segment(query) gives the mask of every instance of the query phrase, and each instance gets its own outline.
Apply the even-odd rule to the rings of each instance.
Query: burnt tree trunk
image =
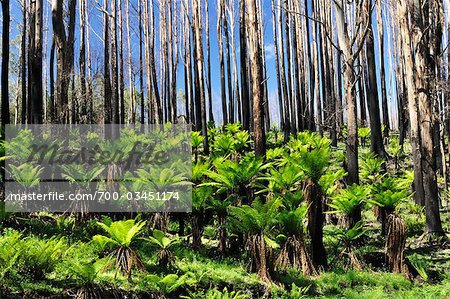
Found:
[[[255,0],[246,0],[249,18],[248,23],[248,28],[249,32],[248,36],[249,40],[249,49],[251,66],[252,86],[253,112],[253,123],[255,146],[255,154],[258,156],[265,156],[265,136],[264,123],[263,92],[261,88],[262,79],[261,76],[261,49],[259,45],[258,36],[259,21],[257,17]]]

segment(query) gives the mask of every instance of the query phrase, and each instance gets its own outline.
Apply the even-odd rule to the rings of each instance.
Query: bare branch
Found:
[[[285,12],[290,13],[304,17],[308,19],[321,25],[324,29],[325,34],[327,38],[335,49],[340,52],[342,52],[342,51],[338,45],[336,45],[330,36],[328,32],[326,24],[321,20],[311,17],[300,12],[295,11],[287,9],[281,6],[278,6],[279,9],[283,9]]]

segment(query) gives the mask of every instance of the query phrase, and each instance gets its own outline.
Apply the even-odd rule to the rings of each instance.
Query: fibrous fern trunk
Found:
[[[306,247],[304,243],[303,236],[290,236],[286,241],[281,250],[275,263],[276,267],[284,271],[286,270],[288,266],[295,268],[302,271],[303,275],[311,275],[316,274],[316,271]]]
[[[406,242],[406,226],[404,220],[400,217],[394,214],[390,214],[388,218],[388,231],[386,239],[386,252],[389,258],[389,264],[391,269],[393,273],[399,273],[403,274],[408,277],[409,273],[408,268],[405,262],[404,253]]]
[[[203,230],[203,210],[202,212],[198,212],[193,214],[191,219],[192,231],[192,246],[194,249],[198,249],[201,247],[202,243],[201,236],[202,238]]]
[[[75,299],[95,299],[102,298],[101,290],[97,288],[91,284],[89,284],[78,289],[75,295],[74,296]]]
[[[264,235],[262,233],[254,235],[250,235],[247,240],[247,245],[251,260],[249,270],[251,272],[256,272],[260,278],[263,283],[270,283],[271,279],[269,271],[270,255],[271,255],[270,248],[266,246]]]
[[[218,221],[219,229],[218,227],[219,237],[219,251],[224,254],[227,248],[227,233],[225,225],[226,219],[225,215],[218,215]]]
[[[145,268],[141,260],[136,252],[132,249],[128,247],[120,247],[115,251],[116,258],[116,262],[115,264],[116,268],[116,272],[115,277],[117,274],[117,270],[121,270],[122,274],[129,280],[131,280],[131,272],[134,265],[138,271],[143,271]]]
[[[327,267],[327,256],[323,242],[323,223],[324,219],[323,210],[323,197],[322,192],[319,185],[315,182],[311,180],[307,180],[303,191],[304,197],[310,206],[308,212],[308,229],[311,240],[312,253],[312,257],[313,265],[317,268],[323,268]]]
[[[153,220],[153,228],[156,229],[160,230],[166,233],[167,231],[168,233],[168,228],[170,220],[170,217],[168,212],[162,212],[160,213],[155,213]]]
[[[387,234],[387,229],[389,216],[393,214],[394,213],[394,209],[391,208],[381,207],[379,209],[379,217],[378,217],[381,223],[382,229],[382,236],[386,236]]]

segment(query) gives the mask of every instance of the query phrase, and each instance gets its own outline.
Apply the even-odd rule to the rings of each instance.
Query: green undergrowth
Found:
[[[58,295],[69,298],[70,292],[87,285],[92,285],[105,294],[134,294],[144,298],[150,298],[156,294],[168,298],[261,298],[265,296],[272,298],[387,298],[443,298],[450,293],[450,278],[444,274],[427,283],[423,281],[411,281],[400,275],[383,272],[343,270],[336,269],[330,272],[325,272],[317,276],[305,277],[298,272],[288,268],[287,272],[274,274],[274,283],[269,287],[262,284],[256,274],[247,273],[247,263],[242,259],[210,257],[207,251],[201,253],[190,250],[183,244],[179,244],[174,250],[176,258],[172,267],[168,269],[160,269],[156,261],[156,253],[140,243],[138,251],[145,265],[145,271],[134,271],[130,281],[111,266],[111,256],[106,255],[92,242],[71,241],[65,237],[39,237],[8,229],[4,231],[0,239],[1,260],[0,271],[1,298],[16,298]],[[432,274],[432,265],[437,265],[449,270],[450,266],[447,251],[438,253],[411,253],[410,258],[415,267]]]

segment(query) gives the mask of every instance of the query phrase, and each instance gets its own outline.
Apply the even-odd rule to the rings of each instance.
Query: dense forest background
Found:
[[[372,151],[380,157],[386,157],[384,146],[392,129],[396,129],[402,147],[408,132],[413,147],[416,201],[428,207],[429,232],[439,232],[436,174],[438,170],[446,175],[446,151],[445,137],[449,135],[449,105],[447,100],[448,60],[450,52],[447,46],[449,21],[447,1],[298,1],[219,1],[212,3],[197,1],[72,1],[2,1],[3,12],[2,41],[2,123],[145,123],[176,122],[180,116],[206,137],[209,122],[220,124],[239,122],[254,134],[256,154],[264,154],[265,132],[274,126],[283,130],[286,141],[289,134],[309,130],[328,133],[335,147],[344,129],[347,135],[349,183],[358,183],[358,126],[370,126]],[[204,151],[208,153],[208,139],[204,138]]]
[[[261,283],[281,282],[274,272],[292,267],[308,277],[330,268],[330,241],[324,226],[332,225],[341,230],[334,235],[344,249],[336,257],[346,256],[352,269],[359,271],[363,268],[356,252],[366,234],[363,222],[381,224],[378,247],[385,247],[387,269],[413,279],[422,268],[407,263],[405,248],[410,228],[404,219],[417,212],[423,223],[411,242],[433,244],[433,250],[446,250],[448,242],[447,227],[450,138],[450,0],[444,0],[270,0],[98,0],[1,0],[2,9],[1,44],[1,129],[8,124],[133,124],[188,123],[193,127],[194,209],[193,214],[178,216],[163,213],[152,216],[154,226],[146,232],[140,219],[101,222],[108,233],[110,223],[126,223],[136,232],[153,233],[155,239],[176,232],[181,236],[189,230],[189,243],[197,255],[203,247],[215,248],[224,256],[235,254],[247,257],[250,272],[256,272]],[[115,264],[131,282],[131,269],[145,269],[137,254],[143,245],[132,248],[130,239],[118,245],[115,252],[125,252],[128,267],[119,261]],[[163,249],[159,266],[165,269],[172,263],[172,252],[161,243]],[[208,224],[216,229],[217,235],[208,237],[212,243],[204,242]],[[326,294],[305,289],[299,293]],[[340,219],[328,218],[329,214],[340,214]],[[291,224],[297,228],[296,232],[288,231]],[[286,237],[277,240],[275,232]],[[275,263],[274,251],[280,254]],[[276,219],[276,224],[263,219]]]

